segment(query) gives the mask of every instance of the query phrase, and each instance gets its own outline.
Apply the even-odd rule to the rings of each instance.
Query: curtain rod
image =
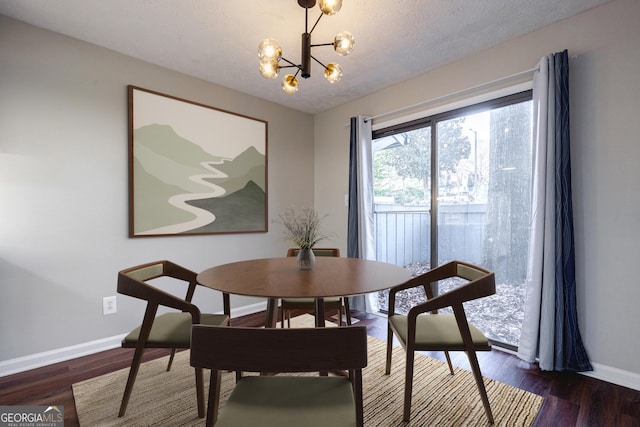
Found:
[[[366,118],[365,121],[372,121],[376,119],[420,107],[423,107],[430,104],[438,102],[464,94],[488,87],[531,74],[539,70],[539,66],[507,76],[458,91],[408,106]]]

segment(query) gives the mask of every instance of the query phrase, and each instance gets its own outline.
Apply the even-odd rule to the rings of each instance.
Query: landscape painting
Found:
[[[129,237],[262,232],[267,232],[267,122],[133,86],[128,86],[129,108]]]

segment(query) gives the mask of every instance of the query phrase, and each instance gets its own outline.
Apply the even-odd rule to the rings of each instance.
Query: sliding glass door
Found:
[[[526,93],[374,132],[374,178],[376,229],[376,253],[379,260],[404,266],[416,274],[454,259],[476,263],[496,272],[497,291],[495,296],[470,303],[467,308],[471,321],[485,331],[491,339],[509,347],[517,347],[522,323],[528,240],[529,191],[531,174],[531,95]],[[401,308],[425,297],[419,295],[405,295],[398,303]],[[379,296],[381,310],[386,308],[386,294]],[[445,292],[449,283],[439,283],[439,292]]]

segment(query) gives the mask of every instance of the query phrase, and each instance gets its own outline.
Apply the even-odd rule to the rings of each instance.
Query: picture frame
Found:
[[[268,125],[266,121],[135,86],[128,85],[129,123],[129,237],[176,236],[231,233],[255,233],[268,231],[267,151]]]

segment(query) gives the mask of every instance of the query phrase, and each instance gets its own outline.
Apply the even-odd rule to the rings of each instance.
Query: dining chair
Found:
[[[462,351],[466,352],[489,422],[493,424],[494,420],[477,357],[476,351],[491,351],[491,343],[480,330],[468,322],[463,303],[469,301],[495,294],[495,278],[493,273],[481,267],[461,261],[452,261],[413,278],[403,284],[392,288],[389,293],[387,348],[385,374],[390,374],[391,368],[393,337],[396,337],[406,352],[405,382],[403,420],[409,423],[411,408],[414,356],[416,351],[444,351],[451,375],[455,374],[448,351]],[[428,300],[410,308],[407,315],[396,314],[395,303],[398,292],[422,287]],[[454,289],[434,297],[432,286],[436,281],[452,279],[457,285]],[[438,313],[438,309],[450,307],[454,314]]]
[[[312,298],[283,298],[281,301],[281,327],[284,327],[285,313],[287,320],[287,325],[290,327],[291,310],[297,309],[311,312],[315,312],[315,300]],[[350,311],[348,297],[330,297],[324,299],[325,309],[334,310],[338,310],[338,325],[344,325],[343,316],[346,318],[346,324],[351,325]],[[340,257],[340,250],[337,248],[312,248],[314,255],[319,256]],[[300,248],[289,248],[287,252],[287,257],[297,257]]]
[[[191,302],[197,286],[196,273],[172,262],[164,260],[131,267],[118,273],[117,289],[118,293],[146,301],[146,307],[141,325],[130,332],[122,341],[122,348],[135,348],[135,350],[118,416],[122,418],[125,414],[145,348],[166,348],[172,350],[166,371],[170,370],[177,349],[190,349],[191,326],[195,324],[218,325],[228,325],[230,320],[229,312],[228,295],[224,295],[225,314],[202,314],[196,305]],[[165,277],[169,281],[183,284],[187,286],[185,297],[176,296],[153,285],[149,281]],[[201,419],[205,415],[203,373],[202,369],[195,369],[198,415]],[[158,315],[159,306],[177,310]]]
[[[192,329],[191,366],[211,369],[206,425],[219,427],[244,426],[278,427],[282,426],[331,427],[363,426],[362,370],[367,364],[367,335],[365,326],[340,326],[333,328],[253,328],[194,325]],[[278,374],[246,375],[236,383],[223,408],[219,408],[222,372],[227,370],[257,373],[262,372],[277,372]],[[292,373],[309,373],[323,370],[348,370],[349,376],[290,375]]]

